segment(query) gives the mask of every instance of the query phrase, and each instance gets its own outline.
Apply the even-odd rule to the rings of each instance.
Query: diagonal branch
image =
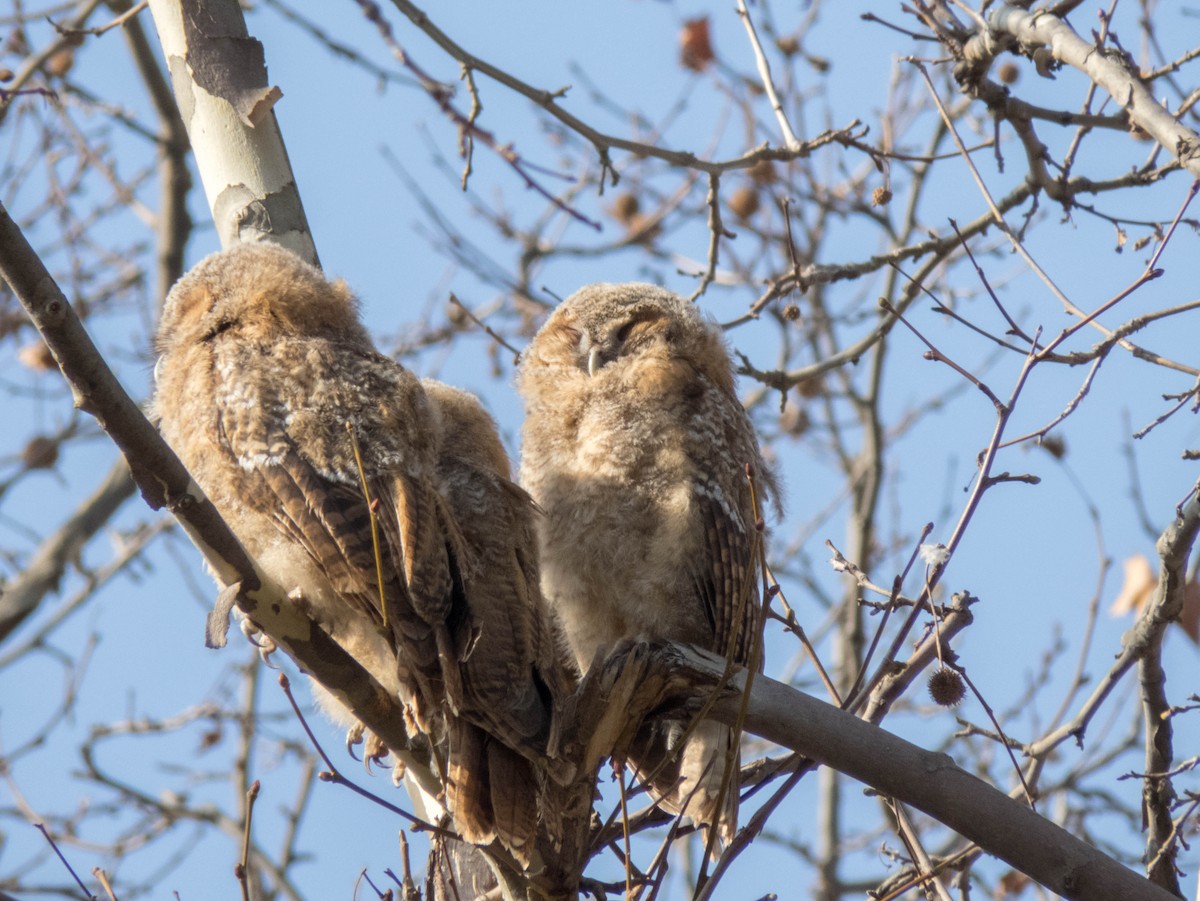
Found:
[[[69,519],[42,543],[18,577],[5,587],[0,595],[0,644],[36,610],[47,593],[56,589],[70,561],[76,559],[85,543],[107,522],[133,493],[134,485],[130,479],[128,467],[122,459],[115,464],[94,493],[86,499]]]
[[[929,815],[1064,898],[1085,901],[1176,901],[1178,897],[1147,881],[1133,871],[960,767],[946,754],[927,751],[791,687],[759,674],[754,679],[745,718],[746,730],[843,773]],[[581,688],[586,694],[593,679],[613,684],[632,684],[639,687],[631,709],[640,709],[649,697],[656,714],[668,709],[685,713],[705,703],[705,696],[722,683],[725,660],[693,648],[667,643],[641,643],[621,646]],[[736,673],[712,709],[711,715],[727,725],[737,722],[746,673]]]
[[[1195,177],[1200,179],[1200,136],[1179,122],[1172,113],[1155,99],[1123,52],[1112,48],[1100,48],[1082,38],[1062,19],[1045,11],[1031,12],[1013,5],[996,6],[987,16],[991,31],[977,35],[963,50],[969,64],[977,64],[990,58],[997,50],[997,40],[1016,39],[1024,48],[1047,47],[1054,59],[1078,70],[1094,83],[1102,87],[1127,114],[1131,121],[1152,137]]]
[[[285,597],[282,588],[266,579],[175,455],[114,376],[68,302],[6,209],[0,204],[0,272],[40,332],[72,390],[77,407],[95,417],[123,454],[143,498],[152,509],[169,508],[222,582],[234,594],[237,606],[290,654],[305,671],[315,676],[393,750],[407,750],[408,739],[398,699],[392,698],[369,673]]]

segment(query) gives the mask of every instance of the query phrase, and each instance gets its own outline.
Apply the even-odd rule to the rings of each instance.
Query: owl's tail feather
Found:
[[[529,761],[511,749],[495,741],[488,741],[488,767],[491,789],[491,800],[496,831],[501,842],[523,866],[530,867],[537,830],[537,794],[534,783],[535,777],[533,766]]]
[[[717,840],[712,845],[711,856],[715,860],[736,834],[738,827],[740,750],[734,752],[734,771],[728,785],[722,794],[727,755],[734,742],[733,732],[728,726],[705,719],[697,725],[682,747],[677,747],[661,723],[642,730],[629,753],[630,763],[648,786],[652,796],[663,809],[695,822],[700,828],[707,844],[710,830],[717,829]]]
[[[447,781],[447,795],[456,830],[469,843],[485,845],[496,839],[526,868],[531,863],[537,824],[537,797],[532,764],[515,752],[490,738],[479,728],[460,719],[449,728],[449,746]]]

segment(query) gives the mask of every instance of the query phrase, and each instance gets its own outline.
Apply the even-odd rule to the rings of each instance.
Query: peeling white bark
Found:
[[[246,241],[274,240],[316,264],[316,250],[272,106],[283,95],[278,88],[268,85],[261,44],[248,35],[238,0],[150,0],[150,6],[168,67],[174,94],[189,136],[208,202],[223,247]]]

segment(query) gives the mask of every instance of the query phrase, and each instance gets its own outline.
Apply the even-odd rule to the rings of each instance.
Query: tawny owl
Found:
[[[376,353],[358,317],[356,300],[342,282],[330,282],[315,268],[276,244],[240,245],[206,258],[179,281],[168,297],[158,334],[156,412],[162,432],[263,570],[288,590],[290,597],[404,704],[410,732],[428,737],[457,828],[469,841],[485,843],[497,838],[526,863],[537,823],[532,768],[549,728],[554,680],[540,672],[547,657],[537,615],[536,555],[529,498],[507,480],[507,463],[490,420],[474,400],[445,386],[427,386],[393,360]]]
[[[588,285],[561,304],[523,354],[517,383],[526,403],[520,478],[544,513],[539,525],[543,593],[560,621],[581,672],[586,670],[597,652],[623,638],[665,638],[695,644],[747,665],[762,628],[757,583],[757,542],[761,541],[748,466],[762,498],[773,489],[748,418],[737,397],[730,361],[719,328],[703,319],[691,303],[661,288],[637,283]],[[680,724],[648,726],[629,757],[665,808],[686,814],[727,841],[737,829],[738,782],[722,798],[720,788],[733,738],[730,728],[703,720],[681,748],[674,747]]]

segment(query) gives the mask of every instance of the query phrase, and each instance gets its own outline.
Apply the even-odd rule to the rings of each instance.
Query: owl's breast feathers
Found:
[[[262,569],[405,705],[407,726],[430,737],[456,826],[467,840],[487,843],[498,837],[523,863],[528,863],[537,817],[534,767],[542,765],[552,701],[562,682],[553,677],[553,657],[540,657],[543,634],[529,625],[537,597],[530,500],[507,482],[507,461],[491,420],[470,394],[425,389],[397,362],[376,353],[357,316],[357,303],[347,287],[277,245],[240,245],[206,258],[175,285],[164,307],[156,342],[161,355],[154,409],[163,433]],[[471,448],[460,440],[466,431],[477,436]]]

